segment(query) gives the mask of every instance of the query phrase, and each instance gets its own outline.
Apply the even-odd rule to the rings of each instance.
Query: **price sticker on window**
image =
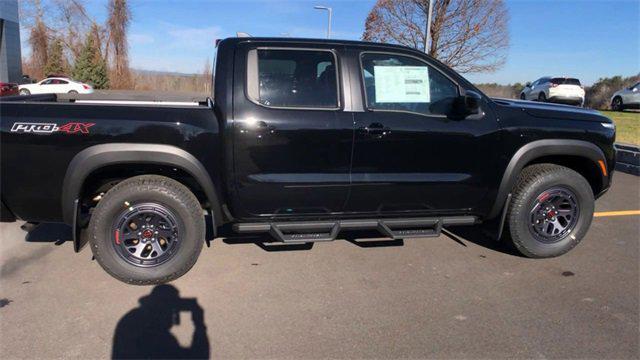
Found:
[[[428,68],[423,66],[374,66],[375,95],[377,103],[430,103],[430,92]]]

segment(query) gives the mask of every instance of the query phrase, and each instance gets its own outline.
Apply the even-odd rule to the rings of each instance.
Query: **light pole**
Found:
[[[430,27],[432,19],[432,14],[433,0],[427,0],[429,1],[428,8],[427,20],[425,36],[425,47],[424,49],[425,53],[429,54],[429,46],[428,48],[430,37]]]
[[[328,12],[328,19],[327,38],[329,39],[331,36],[331,31],[332,13],[332,9],[331,7],[321,6],[314,6],[314,9],[323,10],[329,11]]]

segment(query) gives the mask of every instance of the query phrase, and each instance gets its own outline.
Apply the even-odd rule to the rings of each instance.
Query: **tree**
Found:
[[[64,56],[63,49],[63,44],[61,39],[57,38],[51,44],[48,51],[47,63],[44,67],[44,73],[46,77],[50,74],[65,74],[67,70],[66,62]]]
[[[107,46],[107,57],[110,48],[113,48],[112,61],[112,70],[111,74],[112,84],[114,88],[131,88],[132,84],[132,80],[129,67],[127,45],[128,47],[126,36],[131,17],[131,14],[126,0],[109,0],[109,17],[107,23],[109,35]]]
[[[109,81],[106,62],[101,52],[100,39],[100,29],[95,23],[87,36],[83,47],[79,55],[75,60],[75,64],[73,69],[72,76],[77,80],[89,83],[93,85],[95,89],[105,89],[109,87]]]
[[[210,94],[212,89],[211,90],[212,80],[212,66],[211,62],[209,58],[207,58],[204,65],[201,77],[202,80],[204,93]]]
[[[467,73],[495,71],[504,65],[509,44],[508,13],[503,0],[434,0],[431,27],[431,40],[429,54],[460,72]],[[368,15],[365,24],[363,40],[406,45],[417,49],[424,50],[426,31],[425,32],[429,0],[378,0]]]
[[[48,59],[49,35],[49,30],[42,19],[42,15],[40,12],[35,22],[35,25],[31,28],[29,38],[29,44],[31,48],[31,66],[36,73],[30,74],[36,78],[41,78],[45,75],[43,71]]]

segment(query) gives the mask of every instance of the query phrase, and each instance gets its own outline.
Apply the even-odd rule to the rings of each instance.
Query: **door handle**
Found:
[[[240,133],[257,133],[259,138],[261,138],[263,134],[268,133],[274,134],[276,127],[268,124],[264,121],[260,120],[250,124],[249,125],[245,124],[240,127]]]
[[[391,133],[391,129],[382,125],[383,124],[377,123],[373,123],[361,129],[367,134],[375,137],[380,138],[387,135]]]

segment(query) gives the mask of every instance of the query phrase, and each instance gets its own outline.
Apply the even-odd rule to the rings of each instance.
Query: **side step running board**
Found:
[[[440,235],[443,226],[459,226],[477,224],[477,218],[473,216],[455,216],[453,217],[425,218],[393,219],[374,219],[352,220],[296,222],[275,222],[243,223],[233,224],[233,230],[238,233],[268,233],[277,240],[286,243],[299,243],[329,241],[334,241],[342,230],[376,230],[386,237],[394,239],[403,239],[425,237],[436,237]]]

